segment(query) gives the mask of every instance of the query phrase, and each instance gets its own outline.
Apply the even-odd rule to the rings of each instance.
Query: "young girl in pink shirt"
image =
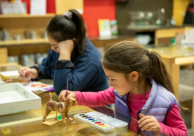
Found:
[[[115,44],[109,45],[105,50],[105,54],[102,62],[105,73],[109,79],[109,83],[111,87],[103,91],[99,92],[90,92],[68,91],[68,95],[65,99],[66,90],[62,91],[59,97],[60,101],[68,101],[68,98],[75,97],[79,105],[83,105],[91,107],[109,105],[115,103],[116,116],[120,119],[129,123],[129,129],[137,133],[139,133],[145,136],[155,135],[188,136],[187,129],[181,116],[179,104],[174,95],[174,91],[168,74],[160,55],[155,52],[148,50],[142,46],[136,43],[127,41],[123,41]]]

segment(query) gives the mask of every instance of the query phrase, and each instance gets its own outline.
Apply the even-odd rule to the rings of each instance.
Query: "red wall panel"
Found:
[[[116,11],[115,0],[84,0],[84,10],[83,17],[85,21],[87,26],[88,34],[90,36],[97,36],[99,35],[98,26],[98,19],[106,19],[115,20],[116,18]]]
[[[84,0],[84,10],[83,17],[86,23],[88,34],[90,36],[97,36],[99,35],[98,26],[98,19],[106,19],[115,20],[116,18],[116,11],[115,0]],[[47,13],[55,13],[55,0],[47,0]],[[23,0],[21,1],[26,2],[27,6],[27,12],[30,13],[30,0]]]

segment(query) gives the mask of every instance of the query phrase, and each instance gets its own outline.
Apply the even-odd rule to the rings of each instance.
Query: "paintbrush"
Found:
[[[31,81],[22,70],[23,76],[24,76],[28,79],[26,80],[29,80],[30,83]],[[16,65],[19,70],[21,71],[18,65]]]
[[[132,119],[138,122],[139,121],[131,117],[131,119]],[[161,133],[167,136],[170,136],[164,133],[160,132]]]
[[[67,98],[68,90],[68,79],[67,77],[67,81],[66,92],[66,96]]]

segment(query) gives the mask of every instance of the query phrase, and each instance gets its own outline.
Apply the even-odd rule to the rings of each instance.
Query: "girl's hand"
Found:
[[[153,131],[157,134],[159,134],[160,130],[160,126],[158,121],[157,120],[154,116],[146,116],[140,113],[139,116],[141,119],[137,122],[139,123],[139,127],[141,127],[141,130],[152,131]]]
[[[75,93],[72,91],[68,91],[67,96],[66,98],[66,90],[64,90],[60,92],[59,99],[60,102],[64,102],[70,98],[75,98]]]
[[[63,53],[70,55],[71,55],[71,51],[72,52],[74,48],[74,44],[73,40],[64,40],[66,41],[62,41],[58,43],[58,47],[59,47],[60,54]]]
[[[21,81],[25,82],[29,82],[29,80],[24,76],[26,75],[31,81],[31,79],[35,79],[38,78],[38,73],[36,69],[31,68],[27,67],[24,67],[19,70],[17,71],[19,72]]]

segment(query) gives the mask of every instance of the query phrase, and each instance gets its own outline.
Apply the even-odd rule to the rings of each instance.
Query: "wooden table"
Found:
[[[99,129],[95,128],[88,124],[75,120],[75,123],[70,123],[70,122],[66,125],[62,122],[56,124],[50,127],[45,125],[42,125],[42,116],[44,116],[46,103],[49,101],[50,97],[48,93],[45,93],[40,95],[42,102],[42,108],[37,110],[28,111],[20,113],[10,115],[0,116],[0,136],[4,136],[3,131],[7,132],[10,131],[10,136],[60,136],[64,135],[73,136],[106,136],[115,136],[119,135],[126,136],[130,135],[131,136],[136,136],[137,134],[127,129],[117,129],[113,131],[107,132],[100,131]],[[76,114],[86,112],[93,111],[93,109],[83,106],[75,106],[71,108],[69,114],[71,118],[74,114]],[[95,110],[99,111],[105,114],[110,115],[110,114],[114,115],[114,111],[111,109],[107,107],[95,107]],[[58,97],[53,91],[52,96],[53,96],[53,100],[58,100]],[[51,112],[51,113],[48,117],[48,118],[52,118],[55,116],[55,112]]]
[[[191,51],[184,49],[182,48],[184,47],[177,46],[175,47],[163,47],[151,48],[147,47],[149,50],[154,51],[158,53],[162,56],[162,59],[171,77],[172,84],[174,88],[176,98],[179,99],[179,80],[180,66],[184,65],[193,64],[194,64],[194,52],[193,50]]]

